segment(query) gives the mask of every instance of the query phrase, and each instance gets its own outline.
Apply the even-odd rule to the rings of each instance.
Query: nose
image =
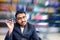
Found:
[[[22,21],[24,21],[26,20],[22,18]]]

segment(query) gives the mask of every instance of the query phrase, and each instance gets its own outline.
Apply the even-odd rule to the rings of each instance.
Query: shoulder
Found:
[[[21,26],[17,23],[14,23],[14,26]]]
[[[33,28],[34,28],[36,27],[32,24],[28,22],[27,23],[28,27]]]

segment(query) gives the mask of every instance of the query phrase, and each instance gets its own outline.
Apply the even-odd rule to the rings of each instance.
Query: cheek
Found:
[[[20,23],[23,22],[19,20],[16,22]]]
[[[27,18],[25,18],[25,21],[27,21]]]
[[[26,18],[25,21],[27,20]]]

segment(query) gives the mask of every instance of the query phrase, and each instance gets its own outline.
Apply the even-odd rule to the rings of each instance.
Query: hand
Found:
[[[14,26],[14,22],[12,21],[6,21],[5,23],[7,24],[9,33],[10,35],[12,33]]]

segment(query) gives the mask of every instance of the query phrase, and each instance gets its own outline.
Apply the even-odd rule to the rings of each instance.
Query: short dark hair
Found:
[[[15,15],[16,18],[18,14],[22,14],[22,13],[26,14],[25,11],[17,11]]]

